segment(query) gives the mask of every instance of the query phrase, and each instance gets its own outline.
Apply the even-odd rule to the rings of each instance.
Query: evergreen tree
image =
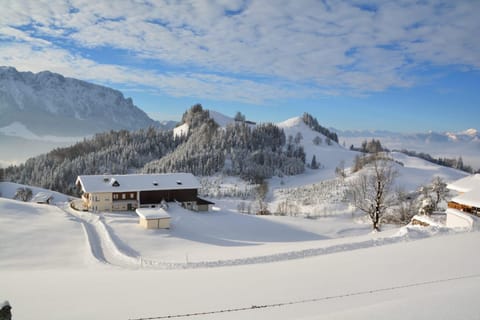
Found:
[[[316,160],[316,155],[313,155],[310,166],[313,169],[318,169],[319,167],[319,166]]]

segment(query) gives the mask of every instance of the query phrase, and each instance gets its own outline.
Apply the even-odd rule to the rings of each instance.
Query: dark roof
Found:
[[[212,202],[201,198],[199,197],[197,197],[196,201],[198,205],[211,205],[216,204]]]

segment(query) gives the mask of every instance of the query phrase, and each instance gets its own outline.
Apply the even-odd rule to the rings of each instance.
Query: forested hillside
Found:
[[[190,172],[198,176],[206,176],[221,172],[228,175],[238,176],[248,181],[256,183],[273,176],[295,175],[305,171],[305,152],[300,141],[285,136],[284,130],[271,123],[256,125],[243,121],[236,121],[224,127],[220,127],[200,105],[195,105],[184,114],[180,125],[188,125],[189,129],[186,135],[174,135],[172,130],[166,131],[155,128],[144,129],[132,132],[124,130],[102,133],[67,148],[58,148],[46,154],[29,159],[23,165],[7,167],[5,171],[6,180],[50,189],[74,195],[78,192],[74,185],[76,177],[83,174],[123,174],[133,172],[155,173],[162,172]],[[308,115],[309,122],[318,125],[317,120]]]
[[[130,132],[125,130],[102,133],[66,148],[58,148],[46,154],[31,158],[21,165],[17,166],[11,166],[5,169],[5,179],[11,181],[58,191],[64,193],[75,195],[77,191],[74,185],[76,177],[81,174],[101,174],[105,173],[120,174],[128,173],[129,171],[142,168],[145,163],[162,157],[173,150],[182,143],[182,139],[174,139],[172,131],[164,131],[154,128]]]
[[[248,181],[257,182],[275,175],[295,175],[304,171],[305,159],[305,154],[301,145],[297,144],[286,144],[286,138],[283,130],[272,124],[261,124],[257,126],[251,126],[244,121],[237,121],[223,129],[218,126],[208,115],[208,111],[196,105],[184,115],[183,122],[190,126],[188,140],[174,151],[161,159],[148,163],[142,171],[150,173],[163,172],[187,171],[201,176],[210,175],[221,170],[230,175],[239,176]]]

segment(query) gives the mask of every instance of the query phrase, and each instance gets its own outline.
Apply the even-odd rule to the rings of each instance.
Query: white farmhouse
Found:
[[[82,193],[83,206],[89,211],[119,211],[134,210],[141,207],[151,207],[159,204],[162,202],[170,202],[175,201],[181,203],[185,208],[197,211],[208,211],[209,205],[212,203],[198,197],[198,189],[201,187],[198,181],[191,173],[172,173],[168,174],[138,174],[116,175],[82,175],[77,177],[76,183],[77,187],[81,188]]]

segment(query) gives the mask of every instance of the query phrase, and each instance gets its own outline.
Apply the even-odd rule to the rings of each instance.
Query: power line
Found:
[[[396,290],[414,287],[417,287],[441,283],[473,278],[479,278],[480,274],[475,274],[471,275],[467,275],[450,278],[433,280],[429,281],[413,283],[402,285],[355,292],[349,293],[315,298],[278,303],[272,304],[254,305],[247,307],[242,307],[227,309],[190,313],[166,315],[161,316],[138,318],[132,318],[128,320],[150,320],[165,319],[182,318],[216,314],[255,310],[285,306],[290,305],[309,303],[349,297]]]

